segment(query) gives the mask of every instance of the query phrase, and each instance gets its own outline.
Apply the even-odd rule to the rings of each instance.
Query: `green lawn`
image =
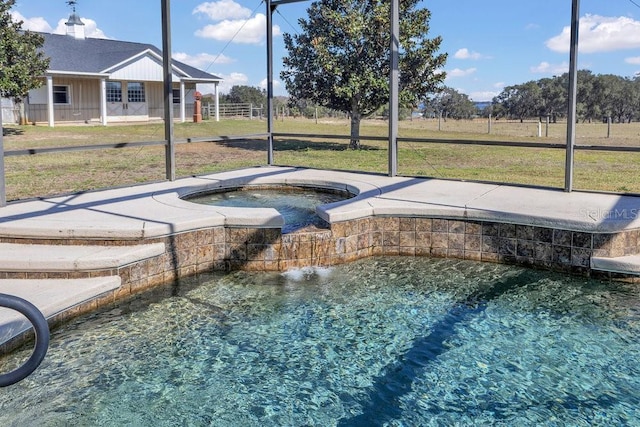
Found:
[[[18,156],[7,156],[5,160],[7,200],[13,200],[161,180],[165,178],[165,156],[163,146],[125,148]],[[400,142],[398,152],[399,165],[398,172],[402,175],[539,185],[562,188],[564,184],[565,149],[504,147]],[[388,151],[387,142],[364,140],[362,150],[348,150],[348,139],[338,138],[329,140],[309,138],[278,138],[274,143],[274,164],[281,165],[387,173]],[[47,127],[43,126],[8,127],[5,131],[4,143],[5,151],[53,147],[62,147],[138,141],[158,141],[163,139],[164,127],[162,123],[139,125],[117,125],[101,126],[87,125]],[[537,123],[493,122],[491,135],[486,120],[460,121],[415,120],[400,122],[399,136],[405,137],[557,143],[564,144],[566,124],[551,124],[548,137],[537,138]],[[266,141],[263,137],[250,140],[180,144],[176,145],[176,172],[179,177],[267,164]],[[640,193],[640,153],[576,151],[574,188],[581,189]],[[198,124],[191,123],[175,124],[176,139],[258,134],[266,132],[266,122],[262,120],[223,120],[219,122],[208,121]],[[578,124],[576,144],[637,146],[640,124],[614,124],[608,139],[606,123]],[[313,135],[349,135],[348,120],[322,120],[318,123],[312,120],[286,118],[274,122],[274,131],[282,133],[303,133]],[[362,125],[361,134],[368,136],[385,136],[389,126],[384,120],[366,120]],[[547,134],[543,124],[542,135]]]

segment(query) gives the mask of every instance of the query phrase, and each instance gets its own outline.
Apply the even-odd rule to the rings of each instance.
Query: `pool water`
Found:
[[[315,208],[319,205],[340,201],[351,197],[344,192],[332,191],[324,191],[320,189],[294,187],[290,186],[282,186],[278,188],[246,188],[229,191],[210,193],[187,198],[191,202],[209,205],[231,207],[264,208],[274,208],[283,216],[285,224],[282,229],[282,233],[288,233],[308,226],[323,227],[328,226],[321,218],[316,215]]]
[[[51,348],[43,364],[30,378],[0,391],[0,425],[7,426],[426,426],[474,425],[531,426],[640,425],[640,290],[630,284],[601,282],[515,267],[458,260],[384,257],[372,258],[327,269],[306,269],[283,273],[239,272],[205,275],[175,283],[68,323],[53,332]],[[28,349],[0,360],[1,372],[6,372],[15,359],[28,354]]]

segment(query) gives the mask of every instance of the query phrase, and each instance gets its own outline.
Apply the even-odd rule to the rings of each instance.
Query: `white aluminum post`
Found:
[[[185,83],[182,81],[180,81],[180,119],[181,123],[187,122],[186,121],[186,92]]]
[[[47,101],[48,119],[48,123],[49,127],[54,127],[54,110],[53,87],[53,76],[46,76],[47,92]]]
[[[101,77],[100,82],[100,108],[101,124],[105,126],[107,125],[107,112],[106,89],[106,79]]]
[[[220,118],[219,99],[219,90],[217,81],[214,85],[215,101],[215,118],[216,122],[219,122]]]

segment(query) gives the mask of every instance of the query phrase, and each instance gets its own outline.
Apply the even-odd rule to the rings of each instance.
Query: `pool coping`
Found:
[[[248,185],[299,185],[328,187],[357,193],[355,198],[318,207],[318,214],[329,223],[381,216],[427,217],[487,221],[556,228],[574,231],[597,233],[611,233],[640,228],[640,198],[622,195],[579,192],[567,193],[559,190],[423,178],[397,177],[347,172],[281,167],[258,167],[150,184],[12,203],[0,210],[0,237],[56,239],[70,238],[85,239],[141,239],[158,237],[215,226],[272,228],[282,226],[282,218],[274,209],[226,208],[200,205],[182,199],[185,195],[221,188]]]

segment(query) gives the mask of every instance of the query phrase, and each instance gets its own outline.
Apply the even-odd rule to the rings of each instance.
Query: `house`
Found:
[[[113,122],[146,121],[164,118],[164,104],[162,52],[154,46],[149,44],[85,37],[84,24],[74,10],[66,23],[67,29],[66,35],[43,33],[44,41],[43,50],[50,59],[50,66],[45,75],[46,84],[37,89],[30,91],[25,102],[25,121],[31,123],[46,123],[50,126],[64,122],[79,122],[107,124]],[[192,117],[196,84],[214,84],[216,112],[218,109],[218,88],[221,78],[172,59],[174,117],[183,122]]]

